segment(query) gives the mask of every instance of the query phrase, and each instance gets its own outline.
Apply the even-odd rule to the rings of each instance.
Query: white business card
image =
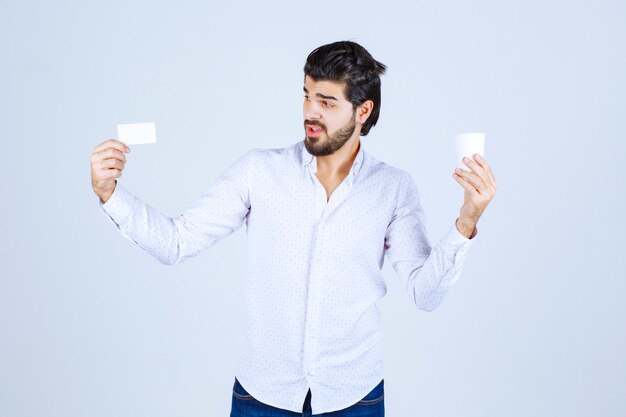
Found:
[[[127,145],[142,144],[156,143],[156,131],[154,122],[149,122],[145,123],[117,124],[118,140]]]

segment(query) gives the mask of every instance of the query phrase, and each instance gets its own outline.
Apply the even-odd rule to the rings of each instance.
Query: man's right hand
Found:
[[[114,191],[116,184],[116,178],[121,177],[126,161],[125,153],[130,152],[130,149],[123,143],[115,139],[108,139],[94,148],[91,155],[91,179],[93,190],[100,198],[103,203],[106,203]]]

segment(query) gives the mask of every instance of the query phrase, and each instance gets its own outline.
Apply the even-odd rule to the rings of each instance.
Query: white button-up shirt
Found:
[[[381,270],[385,255],[404,284],[411,301],[420,310],[431,311],[440,304],[446,292],[459,278],[470,241],[453,225],[437,245],[431,248],[424,223],[424,214],[416,185],[408,173],[378,160],[364,151],[362,143],[348,175],[327,199],[326,191],[316,176],[317,162],[300,141],[284,149],[251,149],[225,170],[218,180],[176,217],[166,216],[134,196],[119,183],[106,204],[98,199],[101,209],[123,235],[166,265],[176,264],[205,250],[247,223],[248,262],[244,285],[247,313],[236,377],[248,392],[259,401],[283,409],[301,413],[306,395],[310,387],[312,414],[318,414],[343,409],[359,401],[383,379],[382,331],[376,302],[387,293]]]

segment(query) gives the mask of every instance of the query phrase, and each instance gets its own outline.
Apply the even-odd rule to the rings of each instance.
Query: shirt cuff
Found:
[[[451,248],[451,252],[455,253],[454,260],[455,258],[455,263],[461,260],[462,257],[464,257],[469,247],[471,246],[472,240],[478,233],[478,229],[476,226],[470,238],[465,237],[464,235],[459,232],[455,224],[454,223],[442,240],[444,247]]]
[[[116,182],[116,186],[113,193],[105,203],[98,197],[100,209],[119,225],[125,221],[132,212],[136,199],[129,191],[118,182]]]

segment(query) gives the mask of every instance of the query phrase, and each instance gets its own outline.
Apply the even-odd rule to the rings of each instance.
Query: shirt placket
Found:
[[[307,377],[315,376],[315,361],[317,350],[318,333],[321,329],[320,314],[322,307],[322,299],[324,295],[323,284],[325,277],[325,268],[327,263],[323,255],[325,238],[327,231],[327,218],[331,211],[345,198],[347,191],[347,185],[344,180],[333,192],[328,202],[325,189],[315,174],[315,170],[311,168],[310,173],[315,189],[315,219],[314,232],[310,262],[308,282],[307,303],[304,343],[304,371]]]
[[[315,220],[312,247],[309,266],[308,287],[307,292],[306,315],[304,341],[304,371],[307,377],[311,377],[314,373],[314,359],[316,347],[317,328],[319,305],[319,292],[318,288],[319,282],[318,276],[322,271],[321,253],[323,248],[324,217],[327,206],[325,191],[323,187],[312,171],[311,174],[315,188]]]

